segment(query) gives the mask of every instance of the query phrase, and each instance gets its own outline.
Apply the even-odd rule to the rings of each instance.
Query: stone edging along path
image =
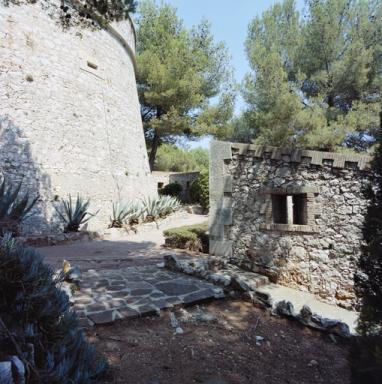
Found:
[[[343,336],[348,336],[355,333],[354,325],[358,314],[333,306],[319,302],[310,294],[272,284],[263,276],[253,273],[242,271],[233,265],[214,265],[214,259],[178,260],[176,254],[169,253],[164,256],[166,269],[154,265],[97,271],[90,270],[82,274],[80,289],[76,291],[72,299],[74,309],[77,313],[82,326],[88,326],[111,323],[116,320],[158,314],[164,309],[170,309],[176,306],[185,306],[227,297],[240,297],[270,310],[275,314],[288,317],[298,321],[307,326],[323,331]]]
[[[343,336],[357,335],[356,328],[358,316],[357,312],[346,310],[337,306],[327,304],[320,301],[312,294],[294,289],[270,283],[267,277],[251,272],[245,271],[227,262],[213,256],[207,259],[179,260],[175,253],[164,255],[165,267],[173,271],[178,271],[190,276],[196,276],[224,287],[226,292],[234,293],[260,307],[270,309],[273,314],[287,317],[300,322],[304,325],[318,330]]]
[[[147,315],[158,314],[161,309],[166,309],[181,305],[188,305],[225,297],[223,289],[201,279],[162,269],[155,266],[132,267],[115,270],[103,270],[99,271],[91,270],[82,274],[82,278],[80,282],[80,290],[73,295],[74,308],[78,315],[81,325],[85,326],[110,323],[118,319],[131,318]]]

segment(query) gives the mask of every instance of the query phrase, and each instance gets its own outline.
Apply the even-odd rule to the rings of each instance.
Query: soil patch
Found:
[[[347,361],[348,345],[343,341],[301,326],[296,322],[272,316],[246,302],[224,300],[199,307],[208,316],[198,316],[199,320],[186,320],[182,308],[174,312],[183,333],[177,333],[172,325],[171,312],[163,312],[160,317],[150,317],[120,321],[108,326],[101,326],[87,330],[88,337],[107,358],[112,367],[110,383],[159,384],[189,384],[193,383],[238,384],[260,383],[269,384],[310,384],[314,383],[337,384],[350,383],[350,369]],[[196,307],[187,307],[186,314],[196,310]]]

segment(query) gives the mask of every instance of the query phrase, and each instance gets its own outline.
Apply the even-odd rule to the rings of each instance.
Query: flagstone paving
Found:
[[[83,325],[104,324],[120,319],[137,317],[146,315],[157,314],[163,309],[171,308],[180,305],[188,305],[225,297],[223,289],[203,280],[176,272],[172,272],[155,266],[145,266],[141,267],[132,267],[115,270],[102,270],[98,271],[92,270],[83,273],[79,291],[74,294],[74,307]]]

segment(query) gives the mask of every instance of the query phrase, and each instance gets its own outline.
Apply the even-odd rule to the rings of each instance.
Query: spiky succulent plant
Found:
[[[164,196],[160,196],[153,198],[148,197],[143,199],[142,198],[143,208],[142,214],[145,221],[154,221],[159,218],[162,218],[174,212],[179,209],[181,205],[178,199],[174,197],[170,196],[162,195]]]
[[[140,201],[129,201],[127,202],[121,202],[113,203],[112,217],[110,217],[111,224],[110,225],[111,228],[120,228],[127,224],[133,224],[137,223],[142,212],[142,205]]]
[[[20,226],[23,221],[27,218],[39,197],[39,195],[33,199],[29,199],[29,193],[27,192],[22,196],[20,196],[20,192],[22,185],[22,180],[15,186],[4,177],[0,186],[0,236],[8,232],[14,236],[19,234]]]
[[[69,193],[68,199],[62,199],[62,205],[61,209],[55,207],[57,212],[60,217],[65,223],[64,232],[78,232],[80,226],[86,223],[99,212],[93,213],[87,212],[90,204],[90,199],[85,200],[78,194],[75,203]]]
[[[16,356],[25,364],[26,370],[25,381],[17,374],[17,379],[6,381],[14,383],[47,384],[71,383],[76,384],[86,384],[105,383],[104,373],[106,368],[105,361],[86,340],[85,335],[80,328],[76,315],[72,310],[67,296],[60,288],[63,276],[55,274],[51,267],[43,263],[43,258],[37,251],[19,244],[7,234],[0,241],[0,357],[0,361],[5,361],[11,356]]]

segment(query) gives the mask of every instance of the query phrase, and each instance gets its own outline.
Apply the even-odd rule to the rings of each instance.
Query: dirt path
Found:
[[[153,264],[163,261],[163,254],[165,251],[162,247],[164,241],[163,230],[170,228],[188,225],[198,224],[208,220],[207,215],[201,215],[189,214],[184,212],[179,215],[165,220],[159,223],[159,229],[153,223],[149,229],[145,226],[135,234],[132,232],[121,237],[116,237],[109,240],[102,240],[86,242],[79,242],[67,245],[63,245],[44,247],[38,248],[39,252],[45,256],[45,260],[56,268],[60,268],[64,259],[77,266],[83,271],[91,269],[116,269],[134,266]],[[180,252],[179,257],[189,257],[192,253]]]
[[[347,361],[348,348],[339,340],[335,343],[328,336],[300,326],[295,322],[271,316],[247,303],[238,301],[222,301],[203,306],[203,311],[217,318],[217,321],[188,323],[180,322],[184,334],[176,334],[170,324],[169,312],[163,313],[161,317],[150,317],[133,320],[125,320],[115,323],[111,327],[104,326],[89,330],[89,338],[108,359],[113,368],[110,383],[127,384],[189,384],[193,383],[212,384],[319,384],[350,384],[350,373]],[[186,308],[189,313],[196,309]]]

